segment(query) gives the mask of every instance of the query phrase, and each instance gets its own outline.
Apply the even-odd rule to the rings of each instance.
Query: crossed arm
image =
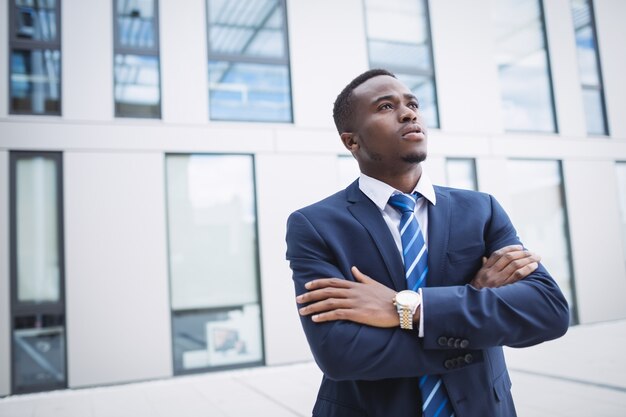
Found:
[[[390,327],[397,327],[399,323],[399,317],[395,307],[392,302],[396,292],[361,272],[355,265],[350,269],[356,281],[350,281],[338,278],[322,278],[307,282],[304,287],[309,291],[295,298],[298,304],[308,304],[298,310],[302,316],[311,316],[311,320],[318,323],[339,320],[346,320],[366,325],[383,328]],[[487,259],[483,259],[483,265],[469,284],[477,289],[488,288],[496,288],[516,282],[526,277],[537,269],[540,258],[537,254],[526,250],[520,245],[509,245],[495,252]],[[418,322],[420,318],[420,308],[414,314],[414,322]]]

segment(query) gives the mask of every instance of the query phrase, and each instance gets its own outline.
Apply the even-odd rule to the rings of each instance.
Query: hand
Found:
[[[322,322],[338,320],[345,320],[377,327],[399,327],[399,316],[393,302],[396,292],[360,272],[354,265],[351,270],[356,282],[335,278],[323,278],[308,282],[305,286],[309,291],[297,297],[296,301],[301,304],[311,303],[299,309],[299,313],[303,316],[311,315],[314,322]]]
[[[483,265],[470,284],[478,289],[486,288],[496,288],[516,282],[524,278],[536,270],[541,259],[539,255],[526,250],[520,245],[510,245],[496,251],[487,259],[483,257]]]

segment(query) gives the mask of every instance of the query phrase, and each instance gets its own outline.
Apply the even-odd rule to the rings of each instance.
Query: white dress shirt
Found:
[[[402,192],[383,182],[361,173],[359,180],[359,188],[379,209],[383,218],[391,233],[402,258],[402,248],[401,237],[399,229],[401,218],[401,213],[387,203],[392,195],[398,194]],[[425,240],[426,247],[428,245],[428,221],[427,200],[434,205],[436,204],[436,195],[431,181],[427,174],[423,171],[421,176],[413,192],[417,191],[423,196],[417,200],[415,207],[415,215]],[[423,337],[424,329],[423,301],[420,308],[419,337]],[[418,291],[422,294],[421,287]]]

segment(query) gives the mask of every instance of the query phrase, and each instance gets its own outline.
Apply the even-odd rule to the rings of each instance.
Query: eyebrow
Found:
[[[385,95],[379,97],[372,101],[372,104],[376,104],[382,101],[391,100],[393,100],[398,96],[394,95]],[[417,97],[415,95],[411,94],[404,94],[403,97],[407,100],[413,100],[417,101]]]

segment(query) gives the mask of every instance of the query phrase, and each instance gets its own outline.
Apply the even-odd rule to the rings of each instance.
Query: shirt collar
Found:
[[[390,197],[395,194],[402,193],[391,186],[381,181],[361,173],[359,179],[359,188],[368,198],[378,206],[380,210],[384,210]],[[432,204],[436,205],[436,196],[433,185],[428,175],[423,171],[421,176],[413,191],[417,191]]]

